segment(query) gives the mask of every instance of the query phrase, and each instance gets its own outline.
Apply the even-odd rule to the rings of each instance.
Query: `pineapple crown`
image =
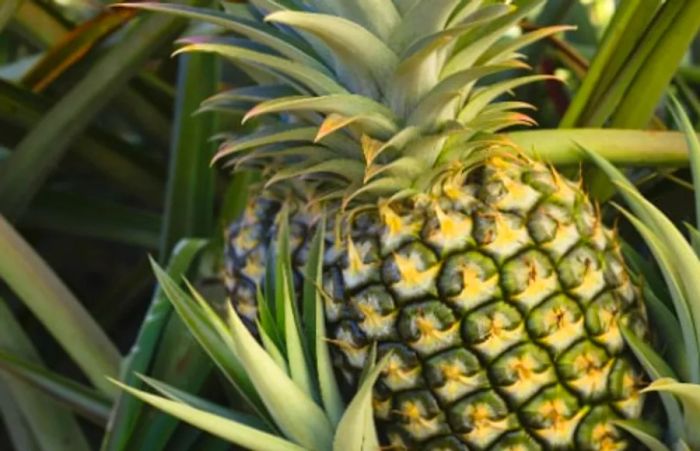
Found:
[[[257,132],[243,136],[226,135],[215,158],[236,169],[253,167],[262,171],[266,188],[281,182],[298,187],[310,199],[317,201],[334,200],[345,206],[353,202],[362,205],[382,197],[396,198],[427,190],[443,173],[466,170],[474,160],[475,150],[503,148],[509,143],[496,133],[512,125],[531,125],[533,120],[517,111],[531,106],[519,101],[495,101],[517,86],[552,77],[537,75],[510,77],[485,83],[483,79],[507,71],[528,68],[518,51],[524,46],[568,27],[553,26],[510,38],[505,35],[543,0],[269,0],[250,0],[248,4],[224,3],[225,12],[174,5],[139,3],[131,6],[174,13],[220,25],[234,32],[238,37],[199,37],[182,40],[185,45],[177,53],[198,51],[213,52],[232,60],[258,84],[216,94],[203,105],[204,109],[246,111],[243,122],[258,117],[262,125]]]

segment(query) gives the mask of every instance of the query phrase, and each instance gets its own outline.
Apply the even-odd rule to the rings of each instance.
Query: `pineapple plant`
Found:
[[[503,37],[542,1],[484,2],[473,0],[366,2],[284,2],[257,0],[248,5],[226,4],[228,19],[214,11],[146,3],[137,7],[178,13],[227,27],[246,38],[187,39],[179,52],[215,52],[239,64],[258,84],[225,92],[208,101],[204,107],[247,111],[243,120],[260,119],[259,131],[243,137],[226,137],[215,159],[235,168],[260,170],[263,181],[242,217],[231,226],[227,237],[227,283],[234,308],[253,331],[261,320],[257,292],[265,283],[266,267],[279,256],[270,244],[283,218],[290,221],[290,244],[299,286],[313,231],[321,226],[326,243],[321,287],[328,335],[337,372],[350,391],[357,387],[374,350],[388,359],[373,390],[374,413],[384,442],[399,449],[629,449],[630,438],[614,426],[614,421],[642,416],[641,373],[623,338],[622,326],[646,337],[646,316],[638,287],[625,266],[616,234],[602,224],[601,216],[578,182],[571,181],[538,158],[535,149],[521,149],[501,132],[508,127],[533,123],[522,111],[529,105],[503,98],[511,89],[549,77],[512,74],[527,67],[518,50],[566,27],[551,27],[513,37]]]
[[[617,2],[609,27],[597,27],[585,13],[587,3],[516,0],[246,0],[201,9],[181,6],[205,4],[196,0],[137,6],[175,14],[170,17],[99,6],[79,19],[56,11],[54,1],[10,1],[0,14],[1,59],[0,122],[11,130],[0,142],[0,249],[0,330],[0,448],[19,449],[105,449],[219,449],[229,441],[242,448],[266,450],[485,449],[611,449],[690,450],[700,448],[696,424],[700,415],[700,294],[696,286],[700,235],[694,225],[680,230],[647,200],[687,174],[657,167],[690,166],[697,192],[700,144],[677,104],[671,112],[685,133],[644,131],[654,110],[655,127],[674,127],[657,103],[679,64],[697,64],[697,56],[682,57],[699,25],[699,2]],[[158,290],[143,297],[143,281],[128,290],[112,259],[102,270],[119,290],[96,304],[81,305],[70,290],[91,299],[56,262],[64,285],[45,263],[62,255],[44,255],[44,237],[61,242],[65,233],[112,240],[141,254],[159,248]],[[639,232],[608,230],[570,167],[559,172],[549,165],[578,165],[585,157],[598,165],[581,176],[593,198],[616,186],[625,207],[609,202],[603,211],[608,220],[615,214]],[[74,382],[61,375],[65,359],[31,331],[38,318],[87,377]],[[165,63],[158,49],[185,29],[186,18],[213,24],[189,29],[208,36],[185,39],[176,65]],[[534,125],[526,103],[509,100],[510,90],[545,80],[547,98],[540,102],[540,83],[517,95],[544,108],[531,116],[561,130],[513,130],[509,127]],[[214,133],[225,129],[217,166],[236,173],[226,191],[214,187],[227,179],[209,168]],[[697,115],[691,67],[682,67],[673,83]],[[130,322],[143,311],[138,298],[152,303],[136,336],[102,305],[118,305],[119,317]],[[252,172],[263,175],[242,218],[233,222]],[[544,76],[526,76],[527,62],[572,82],[568,87]],[[220,225],[231,224],[203,252],[206,240],[180,238],[210,236],[218,213]],[[224,240],[229,304],[217,275]],[[577,35],[559,35],[566,27],[539,27],[563,21],[580,25]],[[204,102],[201,115],[191,113],[224,82],[236,87]],[[173,99],[175,112],[170,141],[163,116]],[[86,161],[104,176],[85,180],[79,170]],[[84,434],[78,417],[92,422],[106,434]],[[220,72],[221,54],[242,70]],[[668,180],[653,188],[641,180],[669,174]],[[91,262],[81,261],[77,272],[100,272]],[[169,147],[170,171],[156,168]],[[91,278],[91,293],[113,292]],[[196,288],[183,289],[178,281],[185,272]],[[136,338],[124,358],[110,339],[122,346]],[[623,175],[613,165],[646,167]],[[133,276],[144,281],[151,272],[135,267]],[[86,140],[77,138],[91,121]],[[109,128],[110,139],[94,133]]]

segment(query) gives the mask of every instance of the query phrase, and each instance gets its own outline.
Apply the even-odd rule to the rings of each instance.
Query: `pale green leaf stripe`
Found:
[[[277,346],[273,340],[268,334],[264,327],[263,329],[261,322],[256,322],[262,343],[266,351],[270,356],[277,364],[286,374],[290,374],[289,368],[286,361],[284,356]]]
[[[59,402],[81,416],[102,427],[106,425],[111,407],[111,402],[101,394],[73,380],[47,370],[36,364],[30,363],[25,355],[21,357],[5,352],[0,348],[0,372],[4,371],[27,383],[54,400]]]
[[[117,394],[113,386],[105,381],[105,376],[116,376],[121,357],[116,347],[87,311],[45,262],[0,214],[0,276],[36,316],[87,376],[94,386],[110,396]]]
[[[303,329],[305,344],[309,352],[311,362],[317,362],[316,337],[317,330],[316,313],[316,300],[320,295],[319,288],[321,284],[319,277],[323,270],[323,264],[321,256],[324,255],[325,220],[325,216],[322,215],[314,233],[308,252],[307,260],[303,271],[302,302],[302,309],[301,313],[303,325]],[[316,370],[318,365],[313,365]]]
[[[285,319],[287,311],[285,305],[286,304],[285,293],[295,290],[288,285],[293,281],[291,277],[284,278],[284,275],[289,272],[291,265],[291,254],[289,240],[289,209],[285,204],[278,215],[277,223],[279,224],[277,236],[276,251],[276,258],[270,259],[272,264],[270,268],[274,268],[269,273],[273,274],[272,280],[274,284],[272,290],[266,290],[266,296],[270,297],[270,309],[274,315],[276,328],[279,332],[282,339],[283,348],[286,352],[286,323]]]
[[[322,401],[325,410],[333,426],[337,427],[342,417],[345,408],[335,375],[326,334],[323,306],[320,293],[315,299],[316,319],[316,334],[315,341],[317,370]]]
[[[294,304],[296,301],[296,297],[290,290],[291,267],[287,267],[283,274],[283,294],[285,314],[284,321],[285,340],[291,378],[301,390],[308,396],[314,399],[318,398],[312,378],[310,368],[299,328],[300,324]]]
[[[14,400],[20,413],[32,436],[42,450],[71,451],[88,451],[90,447],[77,422],[68,409],[53,402],[51,397],[14,376],[0,371],[0,385],[6,387]],[[20,355],[38,365],[42,365],[40,357],[30,340],[14,317],[4,300],[0,297],[0,347],[16,355]]]
[[[373,410],[371,401],[374,384],[390,358],[391,354],[387,354],[382,360],[371,368],[346,410],[337,427],[336,434],[333,443],[333,451],[363,451],[365,441],[370,440],[376,440],[376,437],[368,436],[368,425],[367,417],[373,417]]]
[[[159,285],[153,296],[149,307],[135,341],[123,363],[121,370],[121,380],[129,385],[135,385],[139,383],[136,373],[146,372],[153,361],[158,344],[172,311],[172,307],[163,289]],[[114,405],[109,424],[102,443],[102,450],[107,451],[123,450],[127,447],[141,407],[141,402],[120,392]],[[173,250],[166,271],[172,277],[178,278],[183,276],[206,243],[204,240],[181,240]]]
[[[473,97],[467,102],[465,107],[460,112],[457,119],[462,123],[470,122],[473,119],[496,98],[516,88],[533,82],[557,79],[557,77],[546,75],[532,75],[517,78],[496,83],[488,86],[474,93]]]
[[[270,100],[259,104],[252,108],[243,118],[244,122],[254,117],[271,113],[294,111],[307,111],[320,112],[328,114],[333,113],[348,117],[359,116],[358,122],[363,123],[368,127],[375,128],[380,133],[392,135],[398,131],[398,124],[393,112],[383,105],[365,97],[351,94],[337,94],[317,97],[294,96]]]
[[[264,146],[269,144],[282,143],[290,141],[313,141],[318,129],[317,127],[304,127],[283,125],[279,127],[264,128],[259,131],[228,142],[224,144],[214,158],[215,163],[219,159],[230,154]]]
[[[318,173],[330,173],[349,180],[357,180],[362,178],[365,173],[365,165],[361,161],[350,159],[338,158],[332,160],[297,168],[289,165],[287,168],[280,170],[265,183],[266,188],[274,184],[297,176]]]
[[[130,387],[113,380],[115,384],[139,399],[198,428],[243,447],[254,450],[267,451],[307,451],[307,449],[276,436],[205,411],[190,406],[139,390]]]
[[[627,431],[635,437],[651,451],[672,451],[666,445],[641,427],[637,422],[630,420],[614,420],[613,424]]]
[[[303,291],[303,313],[307,344],[315,366],[319,389],[321,402],[332,425],[336,427],[342,416],[345,407],[338,387],[332,362],[327,337],[324,312],[322,301],[323,291],[322,284],[324,247],[325,249],[324,237],[326,220],[324,216],[319,223],[309,251],[305,275]]]
[[[700,448],[700,430],[696,421],[700,418],[700,385],[696,384],[682,383],[676,381],[672,379],[667,378],[657,380],[644,389],[643,392],[655,391],[669,393],[675,395],[682,402],[684,409],[684,417],[686,429],[686,441],[691,449],[696,449]]]
[[[144,375],[138,376],[147,384],[156,390],[162,395],[172,400],[186,404],[192,407],[212,413],[217,415],[257,429],[266,432],[273,432],[266,423],[262,421],[256,416],[246,413],[234,411],[205,399],[194,395],[167,384]]]
[[[64,155],[74,138],[81,133],[98,112],[111,100],[154,50],[170,40],[183,24],[182,19],[163,15],[156,15],[137,22],[119,44],[111,48],[84,76],[76,85],[53,106],[17,146],[9,159],[4,162],[0,171],[0,212],[11,219],[16,218],[25,208]]]
[[[326,450],[331,448],[333,429],[323,410],[296,385],[277,365],[265,352],[244,325],[233,308],[229,304],[229,311],[228,318],[237,354],[247,371],[260,396],[263,400],[275,422],[288,438],[310,449]]]
[[[553,164],[562,165],[569,164],[578,165],[580,161],[580,146],[590,150],[616,165],[641,166],[685,166],[688,162],[688,150],[685,135],[679,132],[669,132],[634,130],[588,128],[580,129],[537,130],[507,133],[506,136],[525,153]]]
[[[239,60],[261,65],[278,71],[291,77],[305,85],[315,93],[320,95],[324,94],[345,93],[345,89],[328,76],[311,67],[280,57],[226,44],[208,43],[188,44],[174,53],[177,54],[191,52],[212,52],[235,61]]]

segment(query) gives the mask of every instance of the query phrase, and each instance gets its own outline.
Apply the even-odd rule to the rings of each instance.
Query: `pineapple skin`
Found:
[[[337,369],[351,387],[356,385],[375,342],[379,356],[392,353],[374,392],[375,417],[386,442],[398,449],[509,449],[536,450],[553,449],[612,450],[634,449],[634,441],[611,423],[616,419],[641,417],[644,401],[639,392],[641,373],[624,341],[619,326],[623,324],[640,336],[649,335],[640,291],[626,269],[615,234],[602,225],[599,214],[580,187],[539,162],[513,156],[492,158],[476,171],[450,173],[437,182],[431,191],[398,201],[377,203],[377,208],[354,216],[338,241],[329,237],[324,266],[325,311]],[[228,255],[245,258],[229,258],[227,269],[232,301],[241,315],[254,322],[255,298],[240,295],[246,267],[263,267],[269,241],[272,210],[254,208],[230,229]],[[291,224],[297,266],[303,265],[305,243],[312,227],[308,217],[298,214]],[[256,237],[244,250],[238,248],[246,231],[255,231]]]

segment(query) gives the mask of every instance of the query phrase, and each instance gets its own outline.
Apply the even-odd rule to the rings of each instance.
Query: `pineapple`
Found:
[[[278,211],[291,220],[295,266],[303,266],[308,239],[319,224],[327,224],[323,292],[329,341],[334,345],[336,369],[351,388],[358,385],[375,352],[389,359],[374,389],[374,412],[382,439],[397,449],[552,449],[623,450],[633,446],[630,437],[614,425],[614,420],[641,416],[640,371],[621,334],[622,325],[645,337],[647,325],[640,293],[627,270],[614,232],[604,227],[599,213],[578,184],[515,146],[501,132],[508,127],[533,123],[521,110],[529,105],[501,98],[512,89],[547,77],[511,75],[525,67],[518,49],[564,27],[552,27],[522,35],[512,34],[517,23],[543,1],[417,0],[250,0],[250,5],[226,4],[227,14],[181,7],[169,10],[227,27],[241,36],[234,39],[217,37],[187,41],[182,51],[216,52],[238,64],[258,84],[225,92],[208,102],[211,108],[246,111],[245,120],[259,119],[260,131],[243,137],[229,136],[216,157],[232,167],[260,169],[264,183],[240,221],[231,226],[227,242],[227,282],[236,311],[254,328],[257,316],[256,287],[262,284]]]

